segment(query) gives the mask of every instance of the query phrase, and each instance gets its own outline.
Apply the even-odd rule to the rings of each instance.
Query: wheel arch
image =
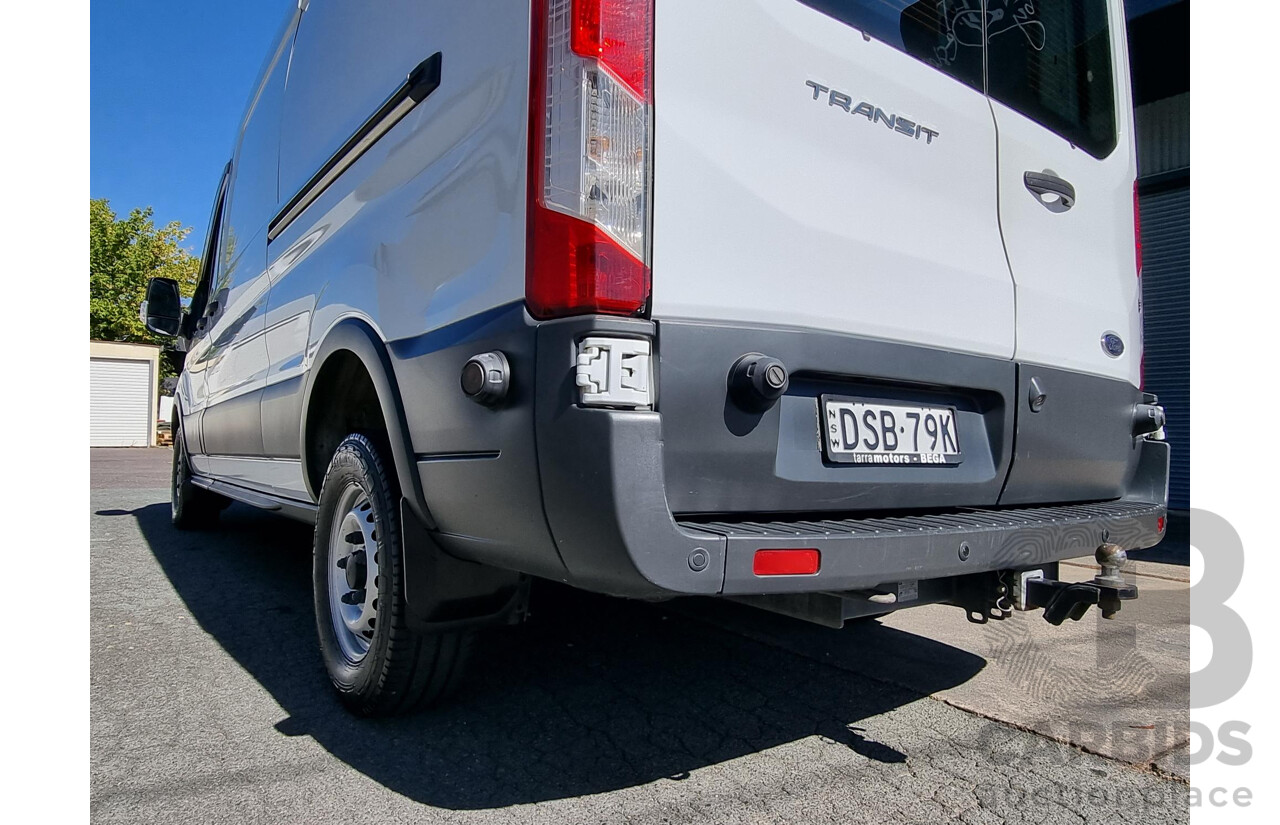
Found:
[[[426,507],[420,479],[418,475],[402,401],[391,360],[382,339],[366,321],[347,317],[328,331],[316,352],[305,382],[299,436],[304,482],[312,499],[318,501],[328,457],[319,455],[313,447],[317,428],[326,420],[324,414],[338,411],[322,409],[322,399],[316,392],[326,390],[332,367],[353,357],[367,374],[377,401],[396,478],[407,505],[431,530],[436,525]]]

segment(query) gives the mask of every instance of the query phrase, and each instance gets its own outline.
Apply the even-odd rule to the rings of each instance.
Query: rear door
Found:
[[[982,84],[981,11],[979,0],[747,0],[729,4],[658,0],[655,9],[655,97],[653,279],[652,316],[814,328],[1006,358],[1014,351],[1014,291],[999,230],[996,183],[996,131]]]
[[[1140,382],[1141,340],[1140,291],[1135,260],[1134,203],[1135,160],[1122,0],[987,0],[988,87],[999,136],[1000,222],[1017,292],[1017,358],[1021,361],[1124,379],[1136,385]]]

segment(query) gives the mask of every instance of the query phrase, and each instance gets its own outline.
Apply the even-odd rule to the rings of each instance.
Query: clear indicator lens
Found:
[[[569,0],[554,1],[549,23],[543,204],[595,224],[643,262],[647,221],[645,194],[648,162],[648,112],[642,99],[602,68],[597,61],[581,57],[569,49]]]

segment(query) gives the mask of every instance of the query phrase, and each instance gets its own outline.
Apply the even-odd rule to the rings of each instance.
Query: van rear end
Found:
[[[569,582],[632,597],[723,594],[835,625],[853,615],[942,600],[963,605],[974,620],[1018,607],[1043,606],[1058,593],[1026,581],[1053,582],[1057,560],[1097,552],[1105,570],[1095,600],[1111,605],[1133,594],[1116,584],[1124,551],[1154,545],[1163,535],[1168,466],[1157,399],[1141,391],[1140,249],[1133,196],[1136,170],[1122,0],[744,0],[731,6],[663,0],[537,0],[532,23],[526,308],[536,329],[535,434],[543,510]]]

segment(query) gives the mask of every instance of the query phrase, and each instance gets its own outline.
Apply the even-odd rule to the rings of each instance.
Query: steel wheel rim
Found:
[[[373,512],[369,498],[357,484],[351,481],[339,496],[329,537],[326,567],[331,621],[337,642],[345,657],[352,662],[360,662],[368,652],[376,626],[378,591],[378,544]]]

